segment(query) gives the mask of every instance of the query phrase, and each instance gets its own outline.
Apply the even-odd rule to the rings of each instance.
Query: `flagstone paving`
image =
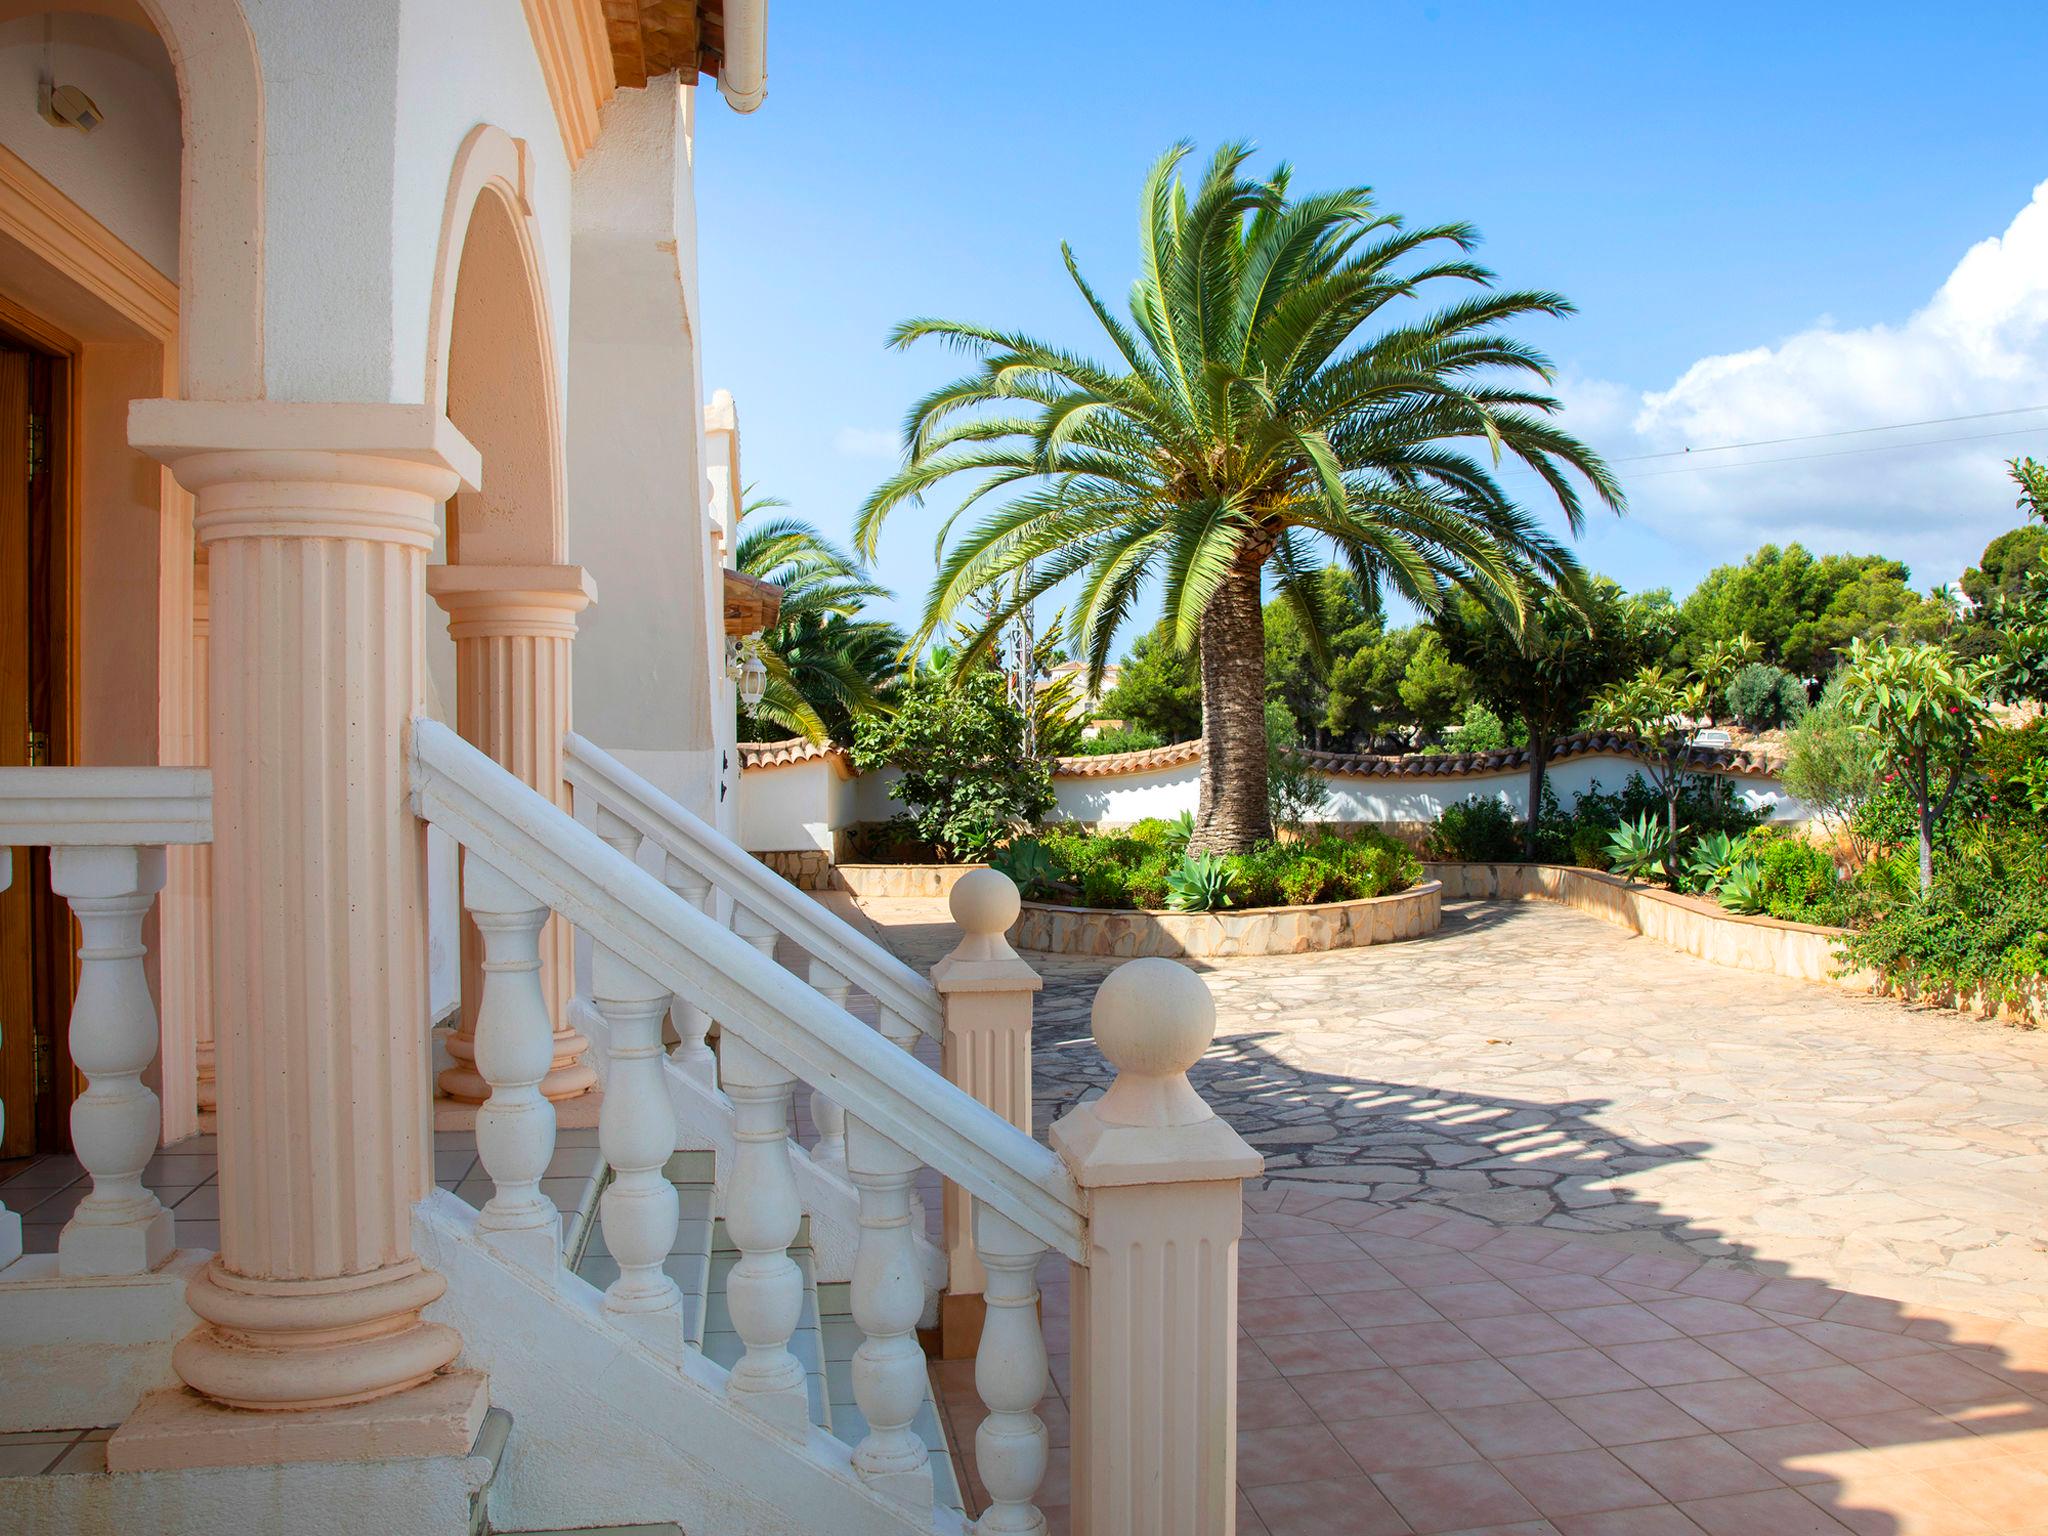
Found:
[[[1218,1041],[1192,1076],[1205,1097],[1267,1157],[1267,1186],[1332,1190],[1399,1207],[1420,1204],[1506,1226],[1575,1234],[1641,1254],[1702,1259],[1751,1274],[1818,1279],[1854,1291],[2048,1326],[2048,1036],[1957,1015],[1711,965],[1560,907],[1534,902],[1447,904],[1442,931],[1430,939],[1327,954],[1199,963],[1219,1005]],[[1115,960],[1029,955],[1047,981],[1036,1014],[1034,1080],[1041,1128],[1106,1079],[1086,1023],[1094,991]],[[924,969],[952,936],[942,902],[876,899],[861,908],[894,950]]]

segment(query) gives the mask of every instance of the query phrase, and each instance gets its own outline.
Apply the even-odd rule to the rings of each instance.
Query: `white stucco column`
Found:
[[[1043,980],[1010,946],[1004,936],[1021,909],[1017,886],[998,870],[970,871],[954,884],[948,908],[963,935],[957,947],[933,966],[930,979],[941,996],[943,1019],[942,1061],[945,1078],[1027,1134],[1033,1134],[1031,1033],[1035,998]],[[985,1316],[985,1272],[975,1244],[973,1197],[949,1180],[943,1187],[943,1234],[948,1273],[939,1313],[942,1358],[972,1359],[978,1346]]]
[[[596,596],[589,574],[577,566],[511,566],[454,564],[429,567],[426,589],[448,616],[456,653],[456,726],[462,737],[568,813],[571,799],[562,775],[563,737],[571,722],[571,649],[579,615]],[[573,934],[568,924],[551,916],[540,937],[541,983],[554,1027],[554,1058],[540,1092],[557,1102],[588,1092],[597,1082],[595,1070],[580,1059],[590,1042],[569,1024],[567,1004],[573,989]],[[482,1103],[491,1091],[474,1065],[477,1004],[482,992],[482,946],[474,924],[466,912],[461,925],[462,1008],[458,1025],[444,1041],[453,1065],[437,1076],[441,1093],[460,1102]]]
[[[1262,1157],[1202,1101],[1185,1076],[1213,1041],[1216,1008],[1196,973],[1168,959],[1134,959],[1112,973],[1099,990],[1092,1011],[1093,1038],[1118,1074],[1103,1097],[1080,1105],[1053,1125],[1048,1136],[1088,1198],[1088,1263],[1071,1269],[1072,1530],[1075,1536],[1227,1536],[1234,1529],[1237,1341],[1237,1250],[1242,1224],[1242,1182],[1262,1170]]]
[[[421,702],[425,557],[434,539],[436,503],[479,473],[475,450],[430,407],[155,401],[132,405],[130,441],[167,464],[198,499],[197,531],[211,565],[215,1050],[222,1246],[187,1294],[202,1323],[175,1348],[174,1369],[210,1406],[181,1393],[153,1394],[109,1445],[109,1466],[125,1470],[230,1460],[256,1463],[361,1456],[364,1436],[389,1442],[388,1419],[404,1420],[408,1456],[466,1452],[485,1406],[481,1376],[440,1376],[461,1345],[456,1331],[420,1317],[446,1286],[412,1251],[409,1208],[430,1188],[424,835],[408,804],[404,735]],[[252,1413],[224,1435],[214,1405],[298,1413]],[[389,1398],[390,1409],[337,1417],[323,1410]]]

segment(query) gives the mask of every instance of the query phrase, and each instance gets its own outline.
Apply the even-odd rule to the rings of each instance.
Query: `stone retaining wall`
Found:
[[[1393,895],[1336,903],[1207,912],[1140,911],[1075,907],[1025,902],[1009,939],[1019,950],[1110,957],[1214,958],[1319,952],[1415,938],[1437,930],[1441,916],[1442,883],[1432,880]]]
[[[947,898],[957,881],[969,871],[986,867],[981,863],[936,864],[842,863],[835,866],[831,886],[848,892],[856,897],[879,898]]]

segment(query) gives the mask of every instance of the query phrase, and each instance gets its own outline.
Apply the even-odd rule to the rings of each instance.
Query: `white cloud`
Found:
[[[835,431],[832,444],[838,453],[850,457],[868,459],[893,459],[899,455],[901,442],[900,435],[895,431],[842,426]]]
[[[2002,233],[1971,246],[1927,304],[1900,322],[1846,330],[1826,320],[1772,345],[1701,358],[1665,389],[1635,395],[1603,381],[1566,379],[1567,420],[1614,459],[2048,405],[2048,181]],[[1767,541],[1800,540],[1815,548],[1893,553],[1911,563],[1918,586],[1947,580],[1976,559],[1987,539],[2018,521],[2001,461],[2019,452],[2048,453],[2048,411],[1706,454],[1620,463],[1633,519],[1722,559]]]

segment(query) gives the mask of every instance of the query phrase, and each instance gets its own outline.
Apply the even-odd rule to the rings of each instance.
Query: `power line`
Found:
[[[1946,444],[1979,441],[2048,430],[2048,423],[2033,426],[2007,428],[1991,432],[1920,440],[1912,442],[1875,445],[1807,454],[1776,456],[1761,459],[1697,463],[1631,475],[1631,481],[1718,469],[1760,466],[1938,446]]]
[[[1938,425],[1945,425],[2048,410],[2048,405],[1992,411],[1910,422],[1807,434],[1695,448],[1691,447],[1612,459],[1611,463],[1631,463],[1809,441],[1813,441]]]

